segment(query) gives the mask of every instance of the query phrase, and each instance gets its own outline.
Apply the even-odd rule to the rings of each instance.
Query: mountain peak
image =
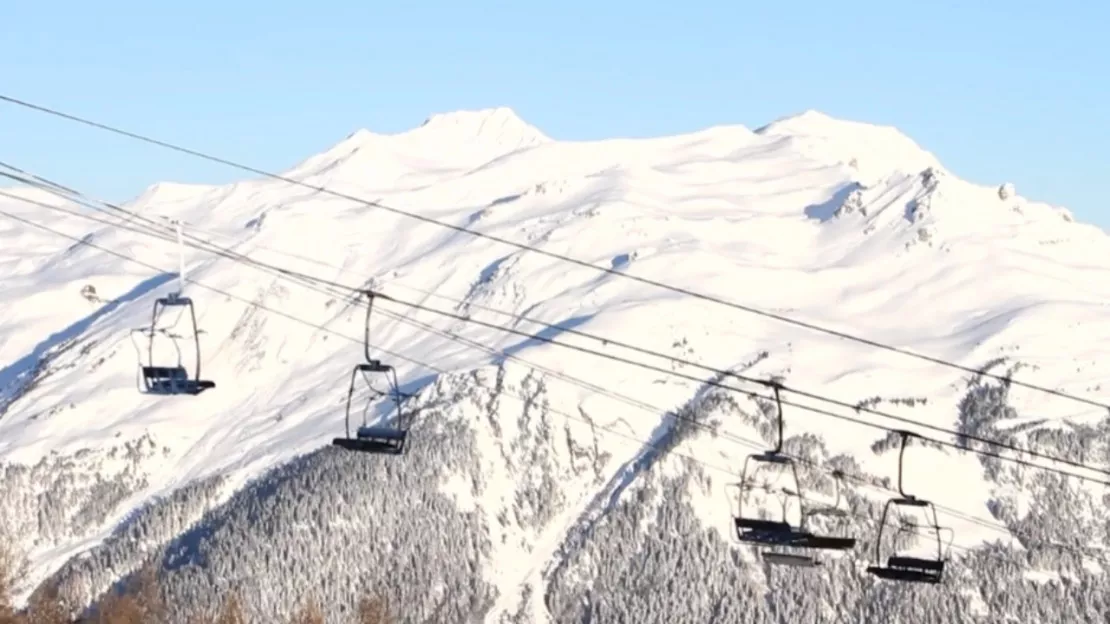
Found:
[[[916,173],[927,169],[944,170],[943,166],[937,158],[896,127],[841,119],[813,109],[808,109],[800,113],[778,119],[756,130],[757,134],[772,137],[788,137],[799,151],[816,160],[838,162],[856,169],[862,178],[871,183],[893,172]]]
[[[869,123],[837,118],[816,109],[807,109],[800,112],[780,117],[756,130],[758,134],[771,135],[790,133],[826,134],[834,132],[843,132],[851,130],[860,131],[867,129],[891,130],[898,132],[896,128]]]
[[[358,129],[328,149],[304,161],[292,169],[289,175],[302,177],[355,167],[366,182],[365,171],[374,170],[376,177],[385,180],[396,180],[411,169],[405,163],[413,159],[425,164],[430,159],[450,162],[489,160],[513,151],[553,141],[538,129],[524,121],[508,106],[480,109],[468,109],[432,114],[418,127],[392,134],[377,133],[366,129]]]
[[[468,109],[432,114],[417,128],[401,135],[433,135],[439,140],[477,140],[502,144],[514,144],[521,147],[552,141],[538,129],[520,118],[513,109],[504,106],[479,109]]]
[[[479,125],[492,121],[496,123],[513,123],[523,125],[527,125],[512,108],[503,106],[474,109],[460,109],[452,111],[431,114],[421,125],[422,127],[438,125],[442,126]]]
[[[766,570],[756,553],[697,547],[732,530],[724,483],[705,489],[719,466],[741,465],[753,445],[772,444],[764,403],[682,372],[693,361],[718,362],[755,380],[783,376],[800,391],[906,415],[918,424],[1001,437],[1048,456],[1105,454],[1105,414],[1060,408],[961,371],[986,367],[1005,380],[1019,365],[1036,369],[1040,384],[1106,401],[1110,334],[1107,240],[1006,189],[969,184],[929,163],[928,155],[897,131],[805,111],[757,131],[729,125],[677,136],[538,144],[549,140],[506,107],[436,114],[402,133],[355,132],[295,174],[338,196],[265,178],[208,188],[161,183],[131,208],[137,219],[93,223],[26,205],[26,216],[98,247],[83,250],[47,231],[0,220],[0,492],[0,543],[26,555],[31,572],[16,592],[59,587],[79,609],[152,561],[165,600],[184,611],[215,612],[224,595],[214,579],[241,578],[244,617],[269,622],[309,585],[334,620],[369,587],[393,604],[430,585],[451,590],[416,595],[411,613],[437,613],[443,621],[538,622],[597,619],[587,605],[605,603],[610,614],[643,613],[642,624],[709,619],[726,609],[740,620],[775,620],[760,598]],[[1107,546],[1101,502],[1058,481],[1015,481],[1011,472],[954,464],[952,455],[916,445],[908,462],[950,471],[913,470],[906,487],[966,519],[956,543],[964,549],[984,604],[998,606],[1022,584],[1031,542],[1010,553],[994,544],[998,535],[1052,536],[1043,552],[1058,553],[1057,517],[1025,513],[1030,499],[1067,510],[1071,530]],[[874,543],[880,500],[866,486],[897,475],[884,437],[829,416],[787,410],[786,449],[812,459],[812,499],[851,514],[853,534]],[[644,610],[639,593],[605,581],[693,554],[676,588],[709,579],[712,601],[664,595],[658,611]],[[195,316],[152,313],[155,302],[174,287],[179,250],[164,229],[140,227],[142,218],[179,217],[199,236],[183,252]],[[348,430],[348,424],[411,428],[403,457],[362,457],[331,445]],[[140,366],[175,367],[218,384],[198,397],[152,396],[143,390]],[[814,592],[865,605],[871,585],[853,565],[836,563],[837,573],[815,577]],[[559,336],[574,331],[607,345],[652,344],[674,370],[580,349]],[[958,363],[961,370],[881,357],[870,341],[911,347]],[[365,358],[364,340],[391,366],[389,385],[372,376],[350,389],[351,367]],[[1101,587],[1098,572],[1047,554],[1034,571],[1062,569],[1080,587]],[[865,337],[862,342],[831,338],[773,318],[811,319]],[[1076,425],[1064,439],[1017,427],[1045,414]],[[705,300],[740,288],[746,304],[768,313],[746,317]],[[922,603],[884,600],[875,621],[912,620]],[[821,600],[790,603],[795,620],[820,621],[828,608]],[[369,282],[391,299],[373,310],[349,296]],[[965,603],[943,600],[927,607],[940,619],[961,619]],[[757,492],[749,508],[783,514],[776,498]],[[393,384],[407,397],[401,406],[373,391]],[[1051,621],[1081,621],[1077,610],[1045,612]],[[665,293],[636,275],[681,287]],[[1110,601],[1105,591],[1079,607]],[[536,321],[519,340],[521,318]],[[274,549],[312,557],[272,557]],[[495,243],[516,240],[534,252]]]
[[[809,126],[813,127],[825,124],[833,124],[840,123],[841,121],[827,114],[815,109],[807,109],[801,112],[781,117],[757,130],[760,134],[766,129],[773,127],[791,126],[795,127],[802,126]]]

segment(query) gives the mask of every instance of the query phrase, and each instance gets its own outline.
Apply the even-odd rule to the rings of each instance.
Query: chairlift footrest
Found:
[[[764,561],[773,565],[780,565],[794,567],[818,567],[824,564],[812,557],[803,555],[770,551],[764,551],[760,554]]]
[[[897,569],[905,569],[938,572],[942,572],[945,566],[944,561],[911,557],[892,556],[888,558],[887,567]]]
[[[372,439],[348,438],[344,437],[342,438],[334,438],[332,444],[345,450],[375,454],[384,454],[399,455],[403,453],[404,447],[404,439],[390,441],[378,439]]]

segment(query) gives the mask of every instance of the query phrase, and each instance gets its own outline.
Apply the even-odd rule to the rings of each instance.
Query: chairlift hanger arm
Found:
[[[898,430],[897,432],[901,438],[899,456],[898,479],[898,490],[900,495],[907,500],[915,500],[915,496],[905,493],[903,486],[904,456],[908,441],[911,436],[916,437],[916,434],[905,430]]]
[[[377,295],[373,290],[365,290],[360,293],[366,296],[368,300],[364,328],[364,338],[363,342],[364,352],[364,356],[367,363],[372,364],[380,364],[380,360],[376,360],[371,356],[370,347],[370,326],[373,309],[374,300]]]
[[[776,445],[772,453],[776,455],[780,454],[783,449],[784,427],[784,419],[780,391],[781,386],[777,383],[773,383],[772,386],[774,392],[774,396],[776,404],[777,416],[777,432]]]
[[[186,272],[185,263],[185,248],[183,230],[183,225],[181,221],[177,219],[170,219],[175,228],[179,259],[179,270],[178,279],[179,287],[177,295],[183,295],[185,291]]]
[[[953,546],[955,530],[950,527],[939,527],[939,526],[934,528],[936,529],[939,537],[940,532],[943,531],[947,533],[949,537],[943,549],[943,554],[937,553],[940,555],[937,559],[947,560]]]

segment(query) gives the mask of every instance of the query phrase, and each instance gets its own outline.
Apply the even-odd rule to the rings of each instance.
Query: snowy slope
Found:
[[[388,136],[361,130],[284,175],[522,243],[975,367],[1004,356],[1030,365],[1016,376],[1093,399],[1110,400],[1102,358],[1110,333],[1104,314],[1110,297],[1110,244],[1099,229],[1074,222],[1066,211],[963,181],[895,129],[838,120],[810,111],[752,131],[735,125],[657,139],[569,142],[552,140],[507,109],[445,113],[408,132]],[[65,526],[44,534],[34,499],[45,481],[10,476],[24,502],[0,512],[30,553],[37,582],[105,538],[140,505],[213,475],[224,475],[214,505],[272,467],[326,444],[342,429],[342,403],[350,367],[360,359],[361,313],[346,301],[200,251],[188,251],[189,277],[230,296],[188,284],[203,329],[204,375],[219,387],[196,398],[154,398],[137,393],[135,329],[149,322],[153,299],[175,287],[176,253],[171,244],[0,197],[1,209],[157,266],[161,273],[0,217],[0,397],[0,462],[67,473]],[[785,375],[789,385],[852,403],[876,396],[928,398],[926,405],[880,404],[882,410],[953,429],[966,374],[519,250],[279,181],[252,180],[221,187],[157,184],[125,207],[147,216],[183,219],[191,233],[269,263],[356,286],[371,281],[396,298],[535,333],[543,328],[483,309],[522,314],[729,370],[757,360],[747,375]],[[500,592],[487,621],[520,609],[522,586],[542,592],[545,572],[574,527],[597,513],[649,441],[666,431],[662,414],[692,400],[697,384],[382,301],[379,308],[406,318],[374,317],[375,345],[413,361],[392,357],[407,392],[423,389],[442,371],[467,371],[496,359],[407,323],[425,323],[570,377],[547,379],[547,392],[573,432],[605,457],[597,473],[553,472],[564,491],[561,510],[536,527],[504,523],[484,575]],[[992,519],[985,503],[998,493],[976,457],[914,448],[906,487],[962,515],[941,514],[965,548],[1000,535],[965,518]],[[477,490],[446,474],[441,487],[462,508],[497,512],[528,462],[506,460],[502,444],[519,434],[509,424],[478,430],[478,459],[490,481]],[[787,434],[809,432],[823,439],[829,455],[848,454],[869,474],[894,477],[895,457],[870,450],[882,432],[787,408]],[[680,442],[684,453],[736,472],[744,455],[766,444],[750,422],[725,420],[720,438],[697,432]],[[1008,404],[1025,417],[1093,424],[1103,415],[1095,408],[1013,387]],[[728,508],[721,474],[698,500],[699,520],[728,534]],[[550,330],[543,335],[668,368],[670,362]],[[61,206],[63,202],[39,189],[4,191]],[[574,418],[584,415],[626,437],[598,432]],[[115,478],[119,495],[105,499],[96,482]],[[872,415],[820,406],[887,426],[901,426]],[[90,303],[78,293],[91,283],[105,303]],[[625,402],[597,393],[596,386],[632,399]],[[82,516],[90,500],[110,501]],[[351,340],[274,313],[320,325]]]

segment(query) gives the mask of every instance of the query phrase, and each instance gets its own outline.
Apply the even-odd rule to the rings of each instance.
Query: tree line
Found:
[[[27,573],[26,563],[9,547],[0,542],[0,624],[166,624],[181,617],[172,604],[167,604],[162,595],[156,565],[146,565],[128,581],[109,590],[94,603],[86,608],[67,600],[56,587],[44,587],[33,593],[26,607],[15,608],[13,593]],[[211,614],[191,614],[184,620],[191,624],[245,624],[249,622],[236,591],[226,592],[218,612]],[[379,598],[365,597],[358,602],[352,622],[356,624],[393,624],[394,620],[384,601]],[[326,620],[322,608],[310,598],[302,604],[293,606],[284,622],[288,624],[324,624]],[[272,621],[283,621],[276,617]]]

